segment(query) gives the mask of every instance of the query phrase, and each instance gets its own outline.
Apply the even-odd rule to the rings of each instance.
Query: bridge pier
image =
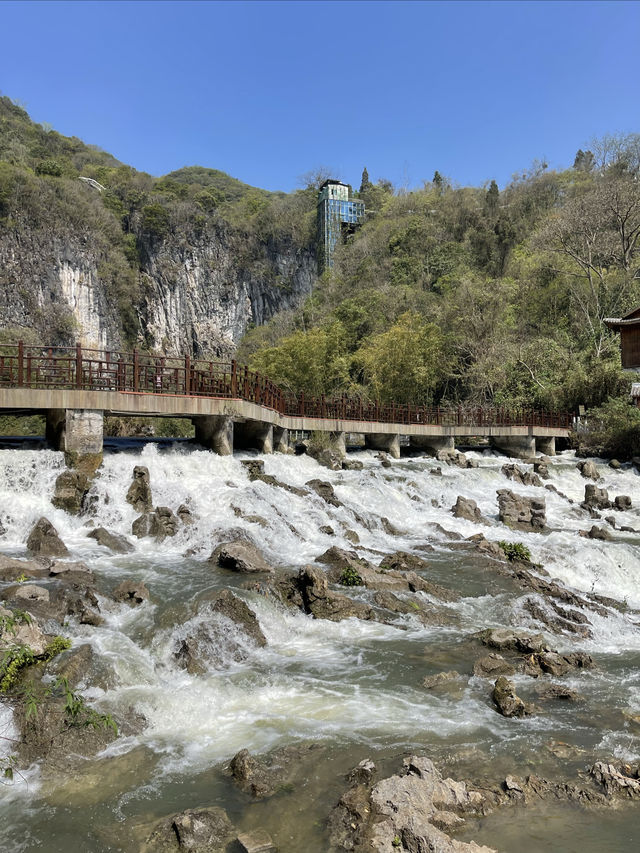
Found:
[[[346,458],[346,434],[342,431],[334,431],[326,433],[329,440],[329,449],[343,458]]]
[[[521,435],[519,436],[490,436],[490,442],[492,447],[504,453],[509,456],[522,459],[528,459],[536,455],[536,439],[531,435]]]
[[[289,451],[289,430],[283,427],[273,426],[273,452],[288,453]]]
[[[81,455],[90,454],[101,454],[103,450],[104,417],[102,410],[76,409],[55,409],[46,411],[46,438],[54,449]]]
[[[234,423],[234,449],[256,449],[259,453],[268,454],[273,453],[273,425],[257,421],[245,421]]]
[[[556,456],[556,441],[554,436],[535,436],[535,446],[538,453],[549,456]]]
[[[424,450],[435,456],[440,450],[454,452],[455,450],[455,439],[451,436],[419,436],[411,435],[409,438],[409,444],[411,449],[417,449]]]
[[[365,434],[365,446],[367,449],[378,450],[386,452],[393,458],[397,459],[400,458],[400,448],[399,433],[391,434],[380,433],[376,434]]]
[[[193,417],[192,422],[195,428],[195,441],[206,448],[212,450],[220,455],[232,455],[234,443],[234,424],[232,419],[226,415]]]

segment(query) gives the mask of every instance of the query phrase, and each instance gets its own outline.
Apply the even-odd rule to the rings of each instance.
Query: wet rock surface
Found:
[[[134,546],[123,536],[112,532],[103,527],[97,527],[88,532],[87,536],[94,539],[101,545],[107,548],[114,553],[130,553],[135,550]]]
[[[220,544],[216,547],[209,558],[208,563],[230,571],[247,574],[252,573],[273,573],[274,569],[266,560],[257,547],[248,542],[237,541]]]
[[[336,496],[333,487],[329,482],[317,479],[313,479],[304,484],[311,489],[328,504],[335,507],[343,506]]]
[[[532,532],[541,532],[546,527],[546,507],[544,499],[520,497],[508,489],[502,489],[497,492],[498,500],[499,520],[510,528]]]
[[[169,507],[159,506],[152,512],[148,512],[138,517],[132,524],[132,534],[139,538],[152,537],[158,542],[162,542],[165,538],[175,536],[178,531],[179,524],[179,520]]]
[[[516,693],[515,688],[512,682],[504,676],[499,676],[495,683],[492,698],[494,703],[501,714],[506,717],[521,717],[529,715],[534,712],[532,706],[524,702]]]
[[[480,509],[478,508],[477,504],[474,500],[458,495],[456,503],[451,509],[451,511],[456,518],[461,518],[478,523],[483,521]]]
[[[529,471],[515,464],[506,464],[502,466],[501,471],[507,478],[525,486],[533,486],[542,487],[543,483],[537,473]],[[548,475],[548,468],[546,472]]]
[[[143,582],[139,581],[123,581],[114,591],[113,596],[116,601],[128,603],[136,605],[140,604],[149,599],[149,591]]]
[[[330,851],[334,853],[345,851],[386,853],[395,849],[444,853],[495,853],[491,848],[454,840],[448,833],[464,824],[464,817],[480,814],[483,809],[484,798],[482,794],[468,788],[465,783],[443,778],[431,760],[425,757],[413,756],[404,760],[402,772],[382,780],[370,788],[364,784],[354,784],[341,798],[329,817]]]
[[[264,756],[254,756],[245,748],[234,755],[228,765],[227,771],[235,785],[241,790],[256,799],[265,799],[290,789],[305,761],[318,760],[322,755],[322,748],[318,743],[292,745],[277,749]]]
[[[149,471],[146,466],[135,466],[133,472],[133,477],[132,482],[127,492],[126,501],[131,504],[138,513],[144,514],[150,512],[153,507],[153,501],[151,488]]]
[[[56,480],[54,495],[51,502],[56,507],[62,509],[72,515],[79,515],[83,511],[90,486],[90,481],[87,475],[77,470],[68,470],[62,472]]]
[[[143,846],[143,853],[173,853],[173,851],[189,851],[189,853],[226,853],[227,847],[235,835],[235,830],[225,810],[216,806],[204,807],[206,808],[189,809],[160,821]]]
[[[609,499],[608,491],[604,488],[600,488],[592,484],[586,484],[585,489],[584,502],[580,505],[587,510],[592,509],[601,510],[610,509],[612,505]]]
[[[49,520],[45,517],[41,517],[36,523],[32,529],[27,540],[27,548],[32,554],[49,557],[66,556],[69,554],[68,550],[58,534],[57,530]]]

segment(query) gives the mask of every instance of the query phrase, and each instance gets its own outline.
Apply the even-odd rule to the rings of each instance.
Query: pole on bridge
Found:
[[[187,353],[185,356],[185,394],[190,396],[191,390],[191,362],[190,357]]]
[[[237,374],[237,362],[233,359],[231,362],[231,397],[235,399],[238,395]]]
[[[76,363],[75,367],[76,375],[76,389],[81,390],[83,385],[82,366],[82,348],[80,343],[76,343]]]
[[[137,348],[134,348],[133,355],[133,388],[134,392],[139,392],[139,356]]]
[[[18,386],[21,387],[23,386],[24,376],[24,344],[21,339],[18,343]]]

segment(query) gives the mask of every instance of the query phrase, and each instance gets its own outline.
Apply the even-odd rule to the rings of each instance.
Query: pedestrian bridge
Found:
[[[125,353],[90,350],[81,347],[57,348],[19,344],[0,347],[0,413],[45,414],[48,439],[55,448],[79,454],[102,453],[104,415],[189,418],[194,424],[198,443],[224,455],[236,449],[254,448],[264,453],[287,450],[290,430],[326,432],[335,448],[344,453],[346,433],[363,434],[366,446],[400,456],[400,436],[407,436],[411,447],[429,450],[453,449],[458,438],[488,437],[494,446],[514,456],[531,457],[538,451],[550,455],[555,452],[555,439],[569,436],[572,417],[567,413],[491,408],[448,408],[374,403],[347,397],[330,399],[290,395],[273,382],[237,363],[151,355],[138,352]]]

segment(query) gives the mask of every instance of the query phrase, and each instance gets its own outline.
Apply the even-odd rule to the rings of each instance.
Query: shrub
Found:
[[[531,552],[525,545],[519,542],[514,543],[503,541],[499,541],[498,544],[503,551],[505,555],[510,562],[514,561],[531,562]]]
[[[640,408],[631,404],[624,398],[610,398],[603,406],[589,410],[587,421],[587,432],[580,435],[580,446],[582,450],[590,455],[595,454],[627,459],[640,454]]]
[[[348,566],[344,569],[339,578],[339,583],[344,586],[360,586],[364,585],[363,579],[353,567]]]

